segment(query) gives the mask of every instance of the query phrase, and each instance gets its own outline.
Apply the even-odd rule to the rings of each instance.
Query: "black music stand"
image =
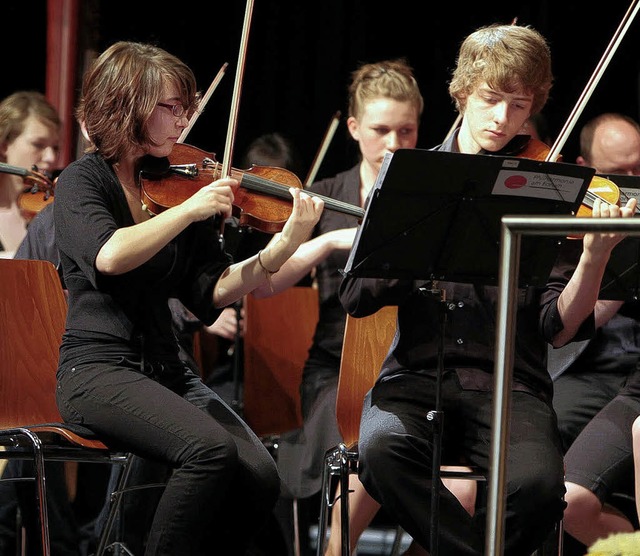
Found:
[[[491,285],[498,285],[501,219],[504,215],[572,215],[577,211],[596,170],[588,167],[515,158],[465,154],[415,149],[402,149],[386,156],[370,197],[363,221],[357,233],[344,273],[349,276],[376,278],[405,278],[425,281],[424,294],[439,294],[441,311],[436,394],[436,408],[426,416],[434,424],[434,447],[432,477],[431,539],[430,554],[434,556],[438,554],[438,524],[442,421],[440,393],[444,362],[444,339],[447,305],[443,290],[438,290],[437,282],[441,280]],[[563,239],[539,236],[522,240],[519,286],[541,286],[546,283]]]

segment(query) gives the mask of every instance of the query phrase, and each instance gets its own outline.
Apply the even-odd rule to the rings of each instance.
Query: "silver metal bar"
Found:
[[[513,365],[517,285],[521,235],[567,236],[593,232],[609,232],[624,233],[630,236],[640,237],[640,218],[580,218],[572,217],[506,216],[502,218],[498,308],[494,370],[494,399],[489,480],[489,493],[487,513],[485,556],[498,556],[503,554],[504,532],[506,456],[507,457]]]

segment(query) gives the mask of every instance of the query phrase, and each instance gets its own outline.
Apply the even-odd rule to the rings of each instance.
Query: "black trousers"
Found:
[[[435,408],[435,378],[409,373],[387,378],[375,385],[365,398],[359,440],[359,475],[365,487],[422,547],[430,547],[431,469],[433,449],[432,427],[426,417],[428,411]],[[562,452],[554,410],[547,403],[533,395],[520,391],[513,391],[507,462],[505,529],[505,554],[515,556],[530,554],[543,543],[561,517],[565,507]],[[461,389],[455,373],[445,373],[442,390],[442,407],[444,416],[443,449],[443,462],[460,461],[487,471],[489,465],[491,442],[492,396],[491,392]],[[480,555],[484,553],[485,538],[486,508],[480,505],[472,518],[447,489],[441,488],[439,524],[439,546],[443,555]]]
[[[251,538],[259,532],[269,516],[279,493],[280,482],[273,458],[255,434],[225,403],[192,372],[181,366],[145,372],[124,358],[106,357],[101,363],[96,356],[91,362],[65,366],[59,373],[57,399],[61,414],[65,420],[92,428],[116,448],[122,448],[144,458],[169,466],[173,470],[160,497],[154,514],[146,547],[145,555],[190,556],[209,554],[213,545],[220,554],[244,555]]]

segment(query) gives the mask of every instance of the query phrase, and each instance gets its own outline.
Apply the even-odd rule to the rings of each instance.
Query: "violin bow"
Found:
[[[252,15],[253,7],[253,0],[247,0],[245,15],[242,32],[236,74],[233,91],[229,122],[221,171],[221,177],[226,177],[230,176],[231,166],[231,157],[234,145],[240,96],[240,92],[244,71],[248,38]],[[221,219],[220,226],[220,235],[221,239],[224,229],[224,219]]]
[[[546,158],[546,161],[555,161],[582,112],[620,43],[636,15],[640,6],[639,0],[633,0],[601,58],[580,97],[563,127],[558,137],[552,146]]]
[[[247,0],[247,4],[245,12],[245,17],[243,26],[237,67],[232,99],[232,103],[223,159],[221,177],[227,177],[230,175],[231,163],[231,157],[234,145],[240,96],[240,92],[244,71],[246,56],[246,51],[253,7],[253,0]]]
[[[315,157],[304,183],[305,188],[312,184],[316,177],[317,173],[335,133],[340,121],[341,116],[341,112],[337,111],[333,116],[323,138],[319,149]]]
[[[203,111],[210,98],[220,82],[225,73],[228,66],[228,62],[225,62],[220,69],[199,104],[198,108],[192,116],[187,127],[183,131],[178,139],[177,143],[182,143],[185,141],[188,134],[196,122],[198,118]]]
[[[459,125],[462,119],[462,114],[458,113],[452,125],[446,135],[444,140],[446,141],[451,135]]]

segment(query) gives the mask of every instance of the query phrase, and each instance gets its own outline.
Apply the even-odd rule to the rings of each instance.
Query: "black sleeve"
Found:
[[[340,284],[339,297],[345,311],[354,317],[363,317],[376,313],[382,306],[398,305],[411,294],[417,286],[415,282],[410,280],[362,278],[358,278],[350,276],[345,276]]]
[[[55,243],[55,230],[53,214],[53,204],[49,204],[32,219],[27,228],[27,232],[25,237],[19,246],[14,256],[15,259],[30,260],[46,260],[51,262],[56,268],[64,287],[59,253]]]

